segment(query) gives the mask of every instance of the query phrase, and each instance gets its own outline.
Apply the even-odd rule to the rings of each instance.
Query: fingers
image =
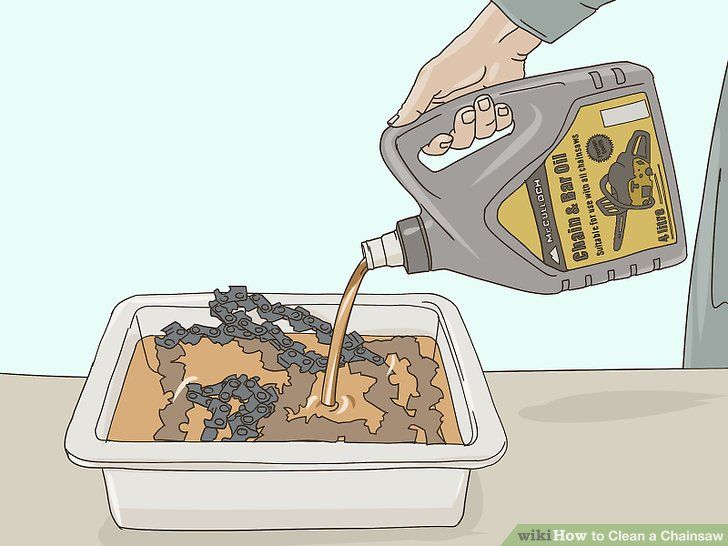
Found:
[[[510,126],[513,122],[512,111],[508,105],[501,103],[493,105],[492,99],[487,95],[482,95],[476,99],[475,104],[477,117],[476,122],[476,138],[487,138],[493,135],[496,131],[500,131]]]
[[[511,109],[507,105],[503,104],[496,104],[496,130],[499,131],[504,129],[511,125],[513,121]]]
[[[493,107],[492,99],[487,95],[482,95],[476,99],[475,103],[476,119],[476,138],[481,139],[489,137],[496,131],[496,108]]]
[[[449,134],[445,133],[436,135],[422,150],[429,155],[442,155],[450,149],[465,149],[470,147],[475,139],[484,139],[490,137],[496,132],[508,128],[513,122],[513,116],[510,107],[502,103],[494,104],[490,96],[481,94],[474,102],[472,106],[466,106],[458,110],[454,116],[453,129]]]
[[[474,101],[473,106],[466,106],[456,112],[452,132],[448,134],[437,134],[422,150],[429,155],[442,155],[449,149],[465,149],[471,146],[474,140],[487,138],[493,135],[497,130],[501,130],[509,126],[512,122],[512,114],[510,108],[504,104],[494,105],[490,95],[481,95]]]
[[[435,156],[442,155],[447,152],[450,148],[453,138],[450,134],[439,134],[434,137],[430,143],[423,147],[423,152],[429,155],[433,155]]]
[[[476,116],[475,109],[470,105],[459,110],[455,115],[453,130],[451,133],[452,137],[452,142],[450,147],[456,149],[464,149],[469,147],[472,143],[475,137]]]
[[[397,113],[388,122],[389,125],[397,127],[413,122],[428,109],[434,96],[438,91],[434,82],[435,78],[431,66],[427,63],[420,71],[407,98]]]

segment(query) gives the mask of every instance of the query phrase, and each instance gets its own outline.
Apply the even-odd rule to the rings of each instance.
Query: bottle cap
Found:
[[[404,265],[404,259],[401,245],[396,230],[385,234],[380,237],[366,241],[362,243],[362,252],[366,260],[368,269],[373,269],[385,266],[393,267]]]

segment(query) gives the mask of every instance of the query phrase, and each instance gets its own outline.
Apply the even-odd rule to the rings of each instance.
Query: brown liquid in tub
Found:
[[[253,441],[302,441],[452,444],[462,444],[446,374],[437,344],[433,338],[422,336],[363,336],[366,347],[385,357],[386,363],[378,365],[366,360],[346,363],[339,371],[339,401],[346,395],[348,407],[324,413],[312,411],[308,405],[311,398],[320,394],[325,372],[306,373],[293,366],[286,369],[277,362],[278,352],[271,344],[257,340],[238,339],[222,346],[204,338],[195,344],[182,343],[170,349],[155,345],[153,335],[138,342],[121,391],[108,436],[110,441],[200,441],[205,420],[210,418],[210,412],[186,399],[187,384],[201,380],[208,384],[217,382],[234,373],[260,377],[260,385],[275,388],[278,398],[273,413],[258,423],[259,436]],[[327,345],[321,344],[313,333],[289,333],[290,338],[321,354],[326,354]],[[215,442],[232,436],[228,427],[217,435]],[[231,401],[233,411],[239,406]]]
[[[338,381],[339,365],[344,339],[355,299],[362,281],[368,269],[366,260],[362,259],[354,271],[343,293],[336,315],[331,342],[328,353],[328,361],[321,394],[320,403],[335,411],[341,411],[336,395]],[[342,404],[346,408],[347,399],[342,399]],[[310,403],[315,404],[320,402],[312,399]]]

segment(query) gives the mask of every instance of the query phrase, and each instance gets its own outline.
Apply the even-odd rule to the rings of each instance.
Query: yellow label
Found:
[[[677,242],[672,205],[661,152],[656,136],[649,101],[643,92],[598,103],[580,108],[564,139],[553,149],[544,163],[499,207],[498,216],[500,223],[537,257],[548,265],[563,271],[600,263]]]

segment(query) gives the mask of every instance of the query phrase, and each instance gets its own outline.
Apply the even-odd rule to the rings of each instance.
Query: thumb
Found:
[[[414,121],[429,108],[433,98],[438,92],[434,83],[434,76],[433,71],[430,65],[426,64],[419,72],[409,94],[399,110],[388,122],[389,126],[399,127],[410,123]]]

